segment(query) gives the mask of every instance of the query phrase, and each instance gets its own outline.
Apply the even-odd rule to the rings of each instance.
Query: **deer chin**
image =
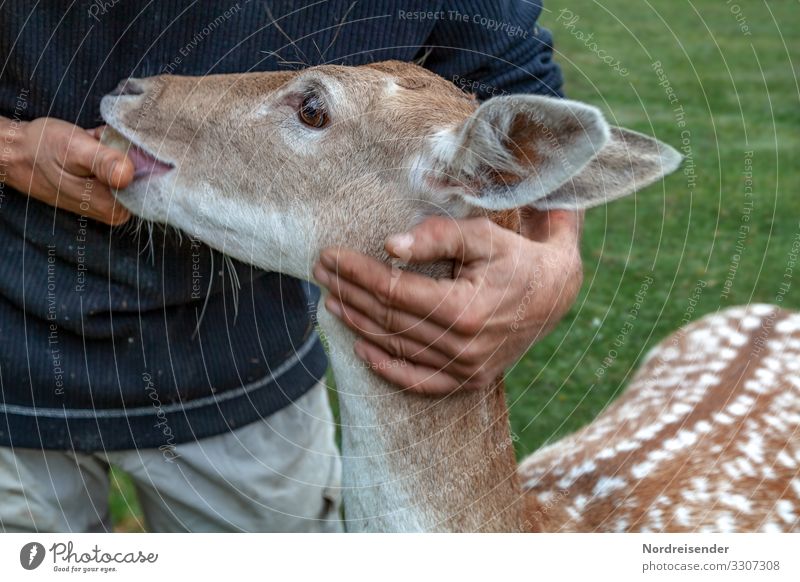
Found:
[[[101,137],[101,142],[105,145],[124,152],[134,165],[134,176],[132,182],[125,188],[113,192],[117,200],[130,211],[144,219],[160,222],[166,222],[164,216],[168,209],[169,193],[172,189],[177,170],[176,165],[158,158],[145,148],[128,137],[109,123]]]

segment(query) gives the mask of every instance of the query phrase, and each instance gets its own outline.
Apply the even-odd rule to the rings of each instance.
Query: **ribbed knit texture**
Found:
[[[311,322],[314,302],[301,281],[235,264],[242,289],[234,290],[220,254],[158,227],[151,237],[128,226],[114,229],[46,205],[5,187],[0,199],[0,445],[86,450],[165,446],[217,434],[270,415],[308,390],[324,373],[327,363]],[[541,9],[535,3],[506,1],[456,2],[278,1],[134,2],[105,0],[67,2],[7,0],[0,5],[0,115],[22,121],[45,116],[57,117],[87,128],[100,125],[99,102],[121,79],[167,73],[190,75],[275,70],[327,63],[354,65],[389,59],[412,60],[424,56],[424,65],[463,86],[470,83],[481,98],[508,91],[560,95],[561,75],[553,61],[549,33],[534,26]],[[438,18],[414,16],[416,11],[439,12]],[[205,309],[197,334],[198,315]],[[500,23],[495,30],[485,19]]]

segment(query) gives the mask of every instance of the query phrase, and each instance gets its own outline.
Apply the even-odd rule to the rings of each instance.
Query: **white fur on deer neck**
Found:
[[[352,353],[355,337],[340,321],[329,314],[321,301],[318,313],[319,323],[326,339],[337,384],[341,412],[344,498],[348,531],[520,531],[523,499],[517,486],[516,465],[502,395],[499,407],[496,393],[459,394],[441,399],[429,399],[406,394],[383,381]]]

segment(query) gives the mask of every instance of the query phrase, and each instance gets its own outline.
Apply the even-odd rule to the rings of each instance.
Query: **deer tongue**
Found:
[[[127,155],[134,165],[134,179],[149,176],[156,176],[164,174],[173,168],[173,166],[159,160],[134,144],[131,145],[127,152]]]

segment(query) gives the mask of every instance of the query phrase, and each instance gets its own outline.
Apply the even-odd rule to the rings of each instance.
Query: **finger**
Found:
[[[381,348],[364,340],[358,340],[353,347],[357,356],[368,365],[373,372],[392,384],[416,393],[434,397],[443,396],[451,393],[461,387],[459,381],[445,372],[429,367],[415,364],[393,358]]]
[[[401,333],[424,343],[440,345],[447,341],[446,349],[450,351],[457,350],[458,346],[463,344],[469,338],[453,333],[453,342],[447,340],[449,330],[427,317],[392,308],[386,305],[370,292],[342,278],[338,278],[332,273],[320,265],[314,267],[314,277],[328,288],[331,297],[337,299],[342,303],[364,314],[369,314],[369,318],[388,333]]]
[[[461,263],[487,260],[492,257],[493,240],[514,234],[494,224],[487,217],[458,220],[444,217],[430,217],[407,233],[393,235],[387,238],[385,247],[388,253],[406,262],[423,263],[451,259]]]
[[[78,175],[84,175],[89,172],[105,185],[118,189],[124,188],[132,181],[134,173],[134,166],[130,159],[121,151],[105,146],[89,135],[76,133],[72,136],[68,148],[68,154],[65,160],[64,169],[69,172]]]
[[[397,311],[404,311],[432,321],[446,328],[463,316],[464,310],[468,308],[475,294],[472,285],[469,281],[438,280],[426,276],[392,267],[360,253],[342,248],[324,250],[321,254],[320,262],[326,271],[327,282],[319,279],[321,283],[341,297],[343,290],[353,290],[344,284],[348,282],[361,288],[377,299],[383,306],[390,307]]]
[[[476,369],[472,366],[466,365],[438,350],[435,345],[421,342],[404,334],[390,333],[383,329],[366,315],[354,309],[344,305],[334,298],[329,296],[325,303],[326,308],[347,326],[368,341],[380,347],[393,357],[397,359],[404,359],[413,363],[443,370],[458,378],[469,378]]]
[[[74,213],[86,216],[110,225],[119,225],[130,219],[131,215],[129,211],[119,204],[107,186],[95,179],[72,176],[68,174],[63,174],[57,190],[56,206]]]
[[[583,211],[559,210],[544,211],[526,207],[521,210],[521,234],[531,240],[539,242],[553,242],[559,240],[578,242],[581,234]]]
[[[101,139],[103,133],[107,127],[107,125],[102,125],[94,128],[86,129],[86,132],[97,140]]]

